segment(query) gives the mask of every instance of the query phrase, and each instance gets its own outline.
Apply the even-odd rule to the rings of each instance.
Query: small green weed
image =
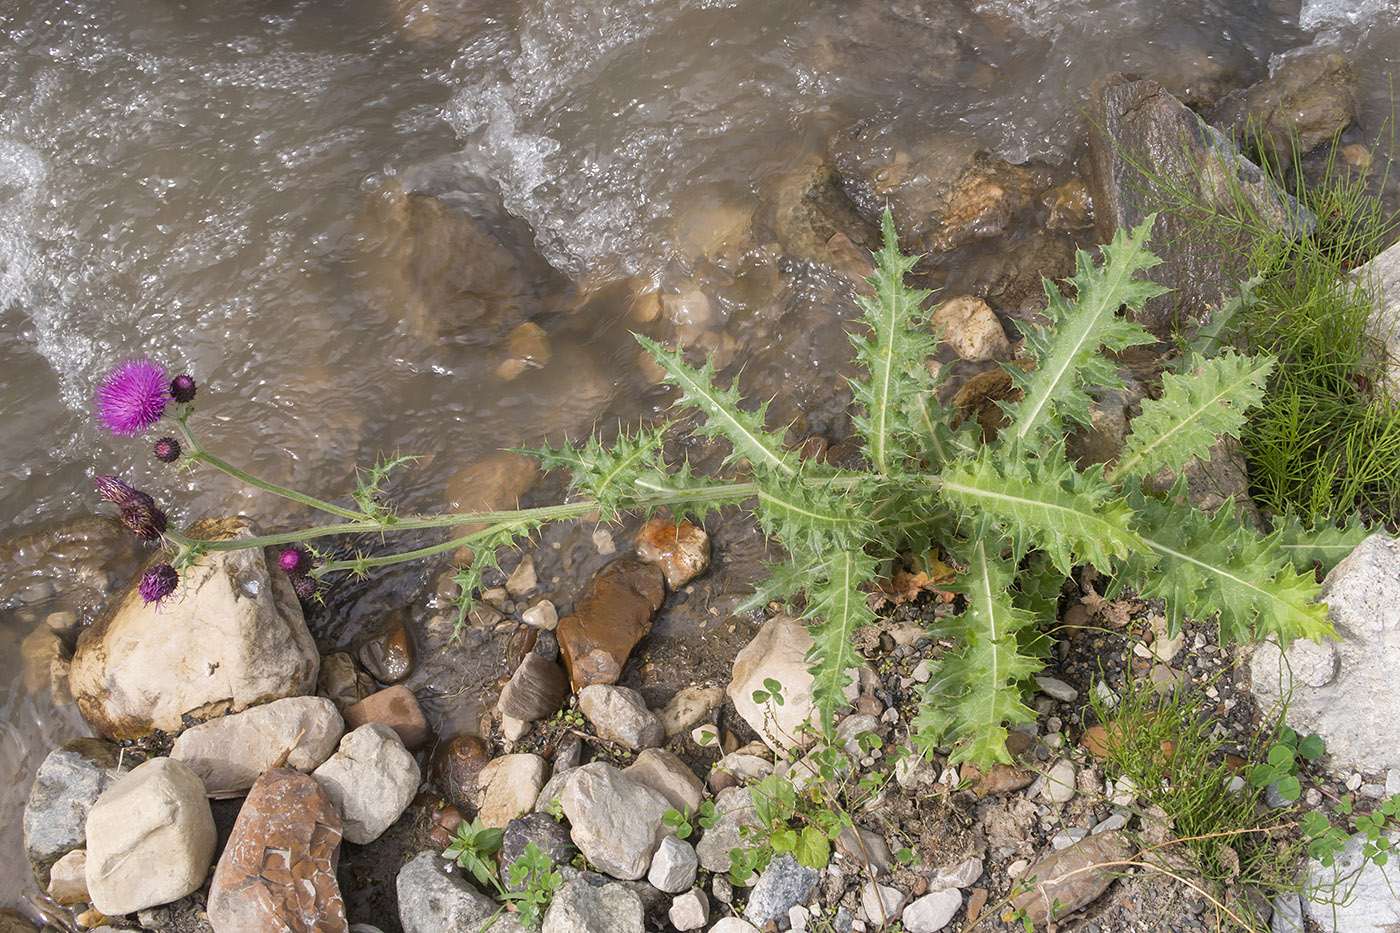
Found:
[[[712,829],[718,819],[713,801],[704,801],[693,813],[688,806],[683,810],[669,809],[663,815],[662,821],[664,825],[675,829],[677,838],[684,841],[693,834],[696,825],[705,830]]]
[[[499,888],[492,856],[501,849],[503,830],[485,827],[477,817],[469,823],[464,821],[458,825],[455,838],[443,852],[443,856],[454,861],[469,872],[482,886]]]
[[[1277,792],[1282,799],[1291,802],[1296,801],[1301,794],[1301,785],[1297,775],[1297,758],[1311,761],[1319,758],[1326,751],[1323,741],[1316,733],[1300,738],[1295,730],[1283,724],[1278,732],[1273,743],[1268,749],[1265,763],[1254,765],[1249,772],[1249,783],[1256,788],[1263,788],[1277,781]]]
[[[518,908],[521,922],[530,929],[537,929],[541,924],[544,912],[562,881],[560,873],[555,870],[547,854],[533,840],[527,844],[525,852],[508,867],[508,886],[512,889],[524,884],[523,890],[502,892],[505,899],[514,903]]]

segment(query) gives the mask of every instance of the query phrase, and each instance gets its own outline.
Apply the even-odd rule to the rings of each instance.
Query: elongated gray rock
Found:
[[[314,770],[333,753],[344,731],[344,723],[332,700],[321,697],[303,696],[286,698],[202,723],[187,730],[177,737],[169,757],[186,763],[203,781],[210,797],[236,796],[246,792],[261,774],[289,749],[286,766],[302,771]]]
[[[105,915],[116,916],[179,899],[201,887],[215,855],[216,829],[201,779],[183,763],[167,758],[155,758],[130,771],[98,798],[86,820],[87,851],[86,878],[92,905]]]
[[[602,684],[591,684],[579,690],[579,708],[601,738],[619,743],[634,751],[660,745],[665,739],[664,730],[658,718],[648,708],[640,693],[629,688]]]
[[[662,817],[671,804],[660,793],[634,781],[609,764],[596,762],[570,770],[559,800],[572,828],[572,839],[586,858],[600,870],[621,880],[633,881],[645,877],[653,855],[665,834]]]

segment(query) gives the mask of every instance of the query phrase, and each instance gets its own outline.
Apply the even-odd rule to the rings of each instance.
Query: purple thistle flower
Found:
[[[173,594],[179,582],[179,574],[170,563],[158,563],[149,568],[143,573],[138,590],[145,604],[157,603],[157,609],[162,602]]]
[[[154,456],[163,463],[172,463],[180,458],[182,450],[177,440],[171,437],[162,437],[154,443]]]
[[[93,477],[93,483],[98,489],[101,500],[119,505],[123,505],[133,501],[153,501],[149,495],[136,489],[115,476],[105,475],[97,475]]]
[[[120,506],[120,520],[142,540],[158,540],[167,529],[167,515],[150,501],[132,500]]]
[[[197,390],[197,385],[194,379],[188,374],[180,374],[173,379],[170,384],[170,394],[174,401],[181,404],[186,404],[194,400]]]
[[[313,560],[308,550],[304,546],[294,545],[282,550],[279,556],[279,565],[284,572],[294,579],[308,573],[312,566]]]
[[[134,437],[142,433],[160,420],[171,397],[164,368],[147,358],[131,358],[114,367],[99,387],[97,398],[97,412],[101,421],[113,435]]]

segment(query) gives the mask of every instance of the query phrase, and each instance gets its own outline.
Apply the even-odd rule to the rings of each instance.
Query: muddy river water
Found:
[[[773,419],[840,437],[851,283],[782,235],[785,199],[851,127],[878,127],[890,156],[909,138],[944,137],[1070,178],[1085,130],[1079,97],[1098,74],[1121,69],[1156,78],[1184,95],[1262,77],[1271,55],[1331,34],[1354,51],[1367,134],[1381,132],[1400,46],[1395,3],[1248,0],[374,0],[194,3],[180,0],[0,0],[0,908],[34,897],[18,817],[37,763],[85,726],[40,678],[26,677],[20,642],[47,619],[89,621],[142,556],[94,522],[93,472],[124,474],[168,505],[176,521],[241,511],[274,528],[306,517],[217,475],[169,472],[141,444],[105,437],[89,416],[94,384],[115,360],[142,353],[194,374],[201,384],[200,428],[212,448],[260,474],[332,498],[353,488],[354,466],[391,451],[423,455],[390,489],[407,511],[446,508],[453,475],[490,451],[635,423],[667,405],[629,334],[633,329],[715,350],[753,395],[774,399]],[[324,651],[349,643],[365,620],[432,590],[439,567],[407,569],[343,591],[311,623]],[[418,191],[472,220],[465,255],[439,255],[444,229],[405,206],[404,191]],[[597,554],[592,533],[555,538],[560,600]],[[719,531],[735,564],[760,555],[763,546],[737,528]],[[973,250],[945,262],[936,273],[949,285],[986,258]],[[457,267],[475,262],[491,273],[465,277]]]

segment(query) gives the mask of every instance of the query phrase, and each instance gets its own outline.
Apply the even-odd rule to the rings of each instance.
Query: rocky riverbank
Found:
[[[750,578],[704,528],[662,517],[622,532],[577,524],[517,558],[480,595],[469,617],[475,645],[503,648],[507,671],[483,718],[452,677],[462,649],[446,616],[395,611],[347,651],[322,651],[289,584],[266,554],[250,550],[207,560],[166,607],[147,607],[129,583],[89,626],[68,617],[43,619],[22,647],[36,688],[73,701],[99,736],[56,748],[42,763],[23,819],[29,862],[63,917],[84,928],[239,931],[519,929],[520,917],[442,855],[464,824],[500,830],[503,867],[535,845],[560,877],[541,925],[547,933],[664,930],[903,930],[924,933],[978,922],[1009,931],[1018,911],[1032,923],[1096,930],[1215,928],[1219,902],[1134,861],[1153,831],[1145,795],[1112,772],[1095,737],[1113,732],[1085,711],[1091,690],[1108,710],[1132,681],[1209,699],[1232,754],[1249,757],[1278,692],[1251,695],[1246,651],[1216,642],[1208,624],[1168,632],[1160,603],[1103,599],[1088,572],[1056,598],[1059,644],[1030,701],[1040,718],[1013,736],[1014,762],[983,771],[909,753],[915,693],[942,647],[925,633],[927,622],[963,608],[935,566],[901,568],[872,599],[881,620],[856,634],[861,662],[831,749],[815,745],[804,726],[812,709],[806,628],[774,605],[756,617],[731,615],[730,578],[705,591],[706,577]],[[888,200],[896,204],[907,246],[931,252],[922,274],[938,277],[938,257],[976,240],[1002,239],[1014,260],[966,279],[931,312],[944,340],[931,364],[948,370],[948,400],[992,430],[1021,339],[1016,324],[1038,314],[1040,278],[1067,275],[1080,240],[1141,218],[1118,156],[1137,147],[1161,155],[1163,139],[1191,143],[1193,164],[1223,166],[1284,225],[1307,221],[1230,149],[1226,131],[1303,112],[1317,141],[1332,141],[1355,117],[1343,58],[1323,48],[1288,57],[1267,81],[1214,101],[1215,131],[1155,83],[1114,75],[1096,86],[1095,111],[1114,142],[1091,141],[1082,178],[1048,166],[1016,166],[941,137],[890,146],[891,128],[864,123],[836,136],[829,160],[812,163],[780,194],[779,248],[855,284],[867,270],[868,220]],[[1355,670],[1392,647],[1396,545],[1375,537],[1327,581],[1342,647],[1292,659],[1308,688],[1323,691],[1305,728],[1323,733],[1333,757],[1311,777],[1317,800],[1350,792],[1377,799],[1400,789],[1400,756],[1383,740],[1392,712],[1357,726],[1359,709],[1381,708],[1384,675]],[[1076,437],[1074,455],[1085,465],[1117,456],[1135,404],[1156,388],[1157,359],[1123,359],[1126,386],[1096,402],[1093,429]],[[506,453],[465,468],[450,485],[455,508],[511,506],[540,482],[532,465]],[[639,318],[665,318],[687,345],[732,354],[721,319],[701,292],[636,298]],[[1193,498],[1209,507],[1248,490],[1238,461],[1223,455],[1187,468]],[[538,326],[491,311],[490,329],[511,335],[500,377],[508,380],[550,353]],[[820,825],[832,813],[830,860],[774,852],[755,874],[730,870],[786,833]],[[1382,929],[1384,921],[1279,898],[1256,906],[1279,933],[1295,914],[1344,931]],[[700,593],[717,594],[685,645],[663,644],[653,626],[660,610]],[[1165,337],[1172,322],[1205,316],[1219,292],[1150,308],[1146,322]],[[802,454],[834,461],[859,455],[844,438],[804,432]],[[1184,296],[1201,276],[1201,257],[1178,251],[1165,264]],[[792,807],[762,826],[760,794],[791,787]],[[566,601],[542,596],[541,569],[573,572]],[[190,534],[225,537],[255,533],[243,519],[199,524]],[[1257,683],[1279,679],[1262,648],[1249,671]],[[711,239],[717,263],[736,249],[728,236]],[[433,205],[433,224],[465,224]],[[1168,158],[1158,169],[1201,182]],[[1364,172],[1369,161],[1354,151],[1345,160]]]

